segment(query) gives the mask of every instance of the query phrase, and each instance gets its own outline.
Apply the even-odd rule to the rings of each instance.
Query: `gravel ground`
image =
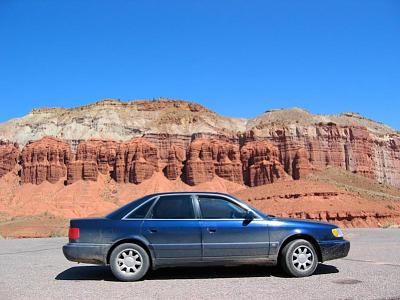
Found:
[[[75,298],[87,299],[126,298],[149,299],[231,299],[252,298],[295,299],[400,299],[400,229],[352,229],[346,231],[346,237],[352,244],[348,258],[326,262],[319,266],[315,275],[307,278],[288,278],[279,268],[259,266],[186,268],[162,269],[150,273],[142,282],[125,283],[116,281],[107,267],[73,263],[66,260],[62,253],[61,246],[68,240],[64,238],[0,240],[0,299],[52,299]]]

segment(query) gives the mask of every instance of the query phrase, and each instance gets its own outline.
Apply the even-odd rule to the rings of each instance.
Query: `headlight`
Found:
[[[336,237],[341,238],[339,237],[343,237],[343,233],[341,229],[339,228],[336,228],[332,229],[332,234]]]

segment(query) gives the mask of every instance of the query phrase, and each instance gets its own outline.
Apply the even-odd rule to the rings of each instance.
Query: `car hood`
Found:
[[[288,224],[296,224],[311,225],[315,226],[318,225],[322,227],[332,228],[336,228],[337,227],[336,225],[321,221],[310,220],[304,219],[289,218],[273,217],[269,217],[268,219],[269,221],[273,221],[282,222]]]

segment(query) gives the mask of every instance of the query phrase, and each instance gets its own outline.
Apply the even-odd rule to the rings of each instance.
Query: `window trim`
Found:
[[[209,197],[213,197],[227,201],[237,206],[238,206],[247,212],[250,211],[254,214],[255,217],[254,220],[258,220],[262,219],[258,214],[249,207],[245,205],[245,204],[238,201],[235,201],[235,199],[227,196],[210,194],[195,194],[194,196],[196,199],[198,210],[198,215],[200,220],[210,220],[214,221],[221,220],[245,220],[245,218],[203,218],[201,211],[199,198],[202,196]]]
[[[154,205],[158,200],[159,197],[160,199],[160,195],[158,195],[153,197],[152,197],[147,200],[137,207],[128,212],[121,220],[142,220],[146,219]],[[154,200],[155,199],[154,203],[151,205],[145,217],[143,218],[128,218],[129,215],[134,212],[141,207],[150,201]]]
[[[243,221],[245,219],[243,218],[208,219],[202,218],[200,208],[199,199],[198,201],[199,196],[214,197],[220,198],[231,202],[239,206],[247,211],[252,211],[255,217],[254,220],[264,220],[261,216],[244,203],[241,202],[228,195],[224,195],[211,193],[198,193],[188,192],[186,193],[178,193],[158,194],[150,198],[140,205],[130,211],[122,218],[119,220],[128,220],[128,221],[132,220],[143,221],[147,220],[168,221],[202,220],[209,221],[216,221],[239,220]],[[189,195],[192,199],[192,203],[194,211],[195,218],[189,219],[156,219],[148,218],[151,210],[161,196],[173,196],[175,195]],[[154,200],[152,199],[156,199],[152,205],[149,209],[148,213],[146,214],[145,218],[139,219],[128,218],[126,217],[149,201]]]
[[[153,204],[149,209],[147,215],[146,213],[146,218],[142,219],[143,220],[168,220],[172,221],[177,220],[198,220],[198,217],[196,211],[193,196],[193,194],[188,193],[190,194],[171,194],[159,195],[155,202]],[[183,218],[185,219],[180,218],[176,219],[172,218],[167,219],[163,218],[153,218],[152,215],[152,210],[154,207],[162,197],[167,197],[170,196],[189,196],[191,200],[193,214],[194,216],[194,218]]]

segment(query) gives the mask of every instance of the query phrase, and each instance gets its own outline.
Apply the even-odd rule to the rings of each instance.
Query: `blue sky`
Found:
[[[198,102],[221,114],[231,116],[253,117],[268,109],[295,106],[302,107],[316,113],[336,113],[344,111],[354,111],[400,129],[400,1],[337,0],[333,1],[238,1],[232,0],[150,1],[105,1],[1,0],[0,5],[0,121],[24,115],[34,107],[73,107],[105,98],[114,98],[124,100],[163,97],[186,99]]]

